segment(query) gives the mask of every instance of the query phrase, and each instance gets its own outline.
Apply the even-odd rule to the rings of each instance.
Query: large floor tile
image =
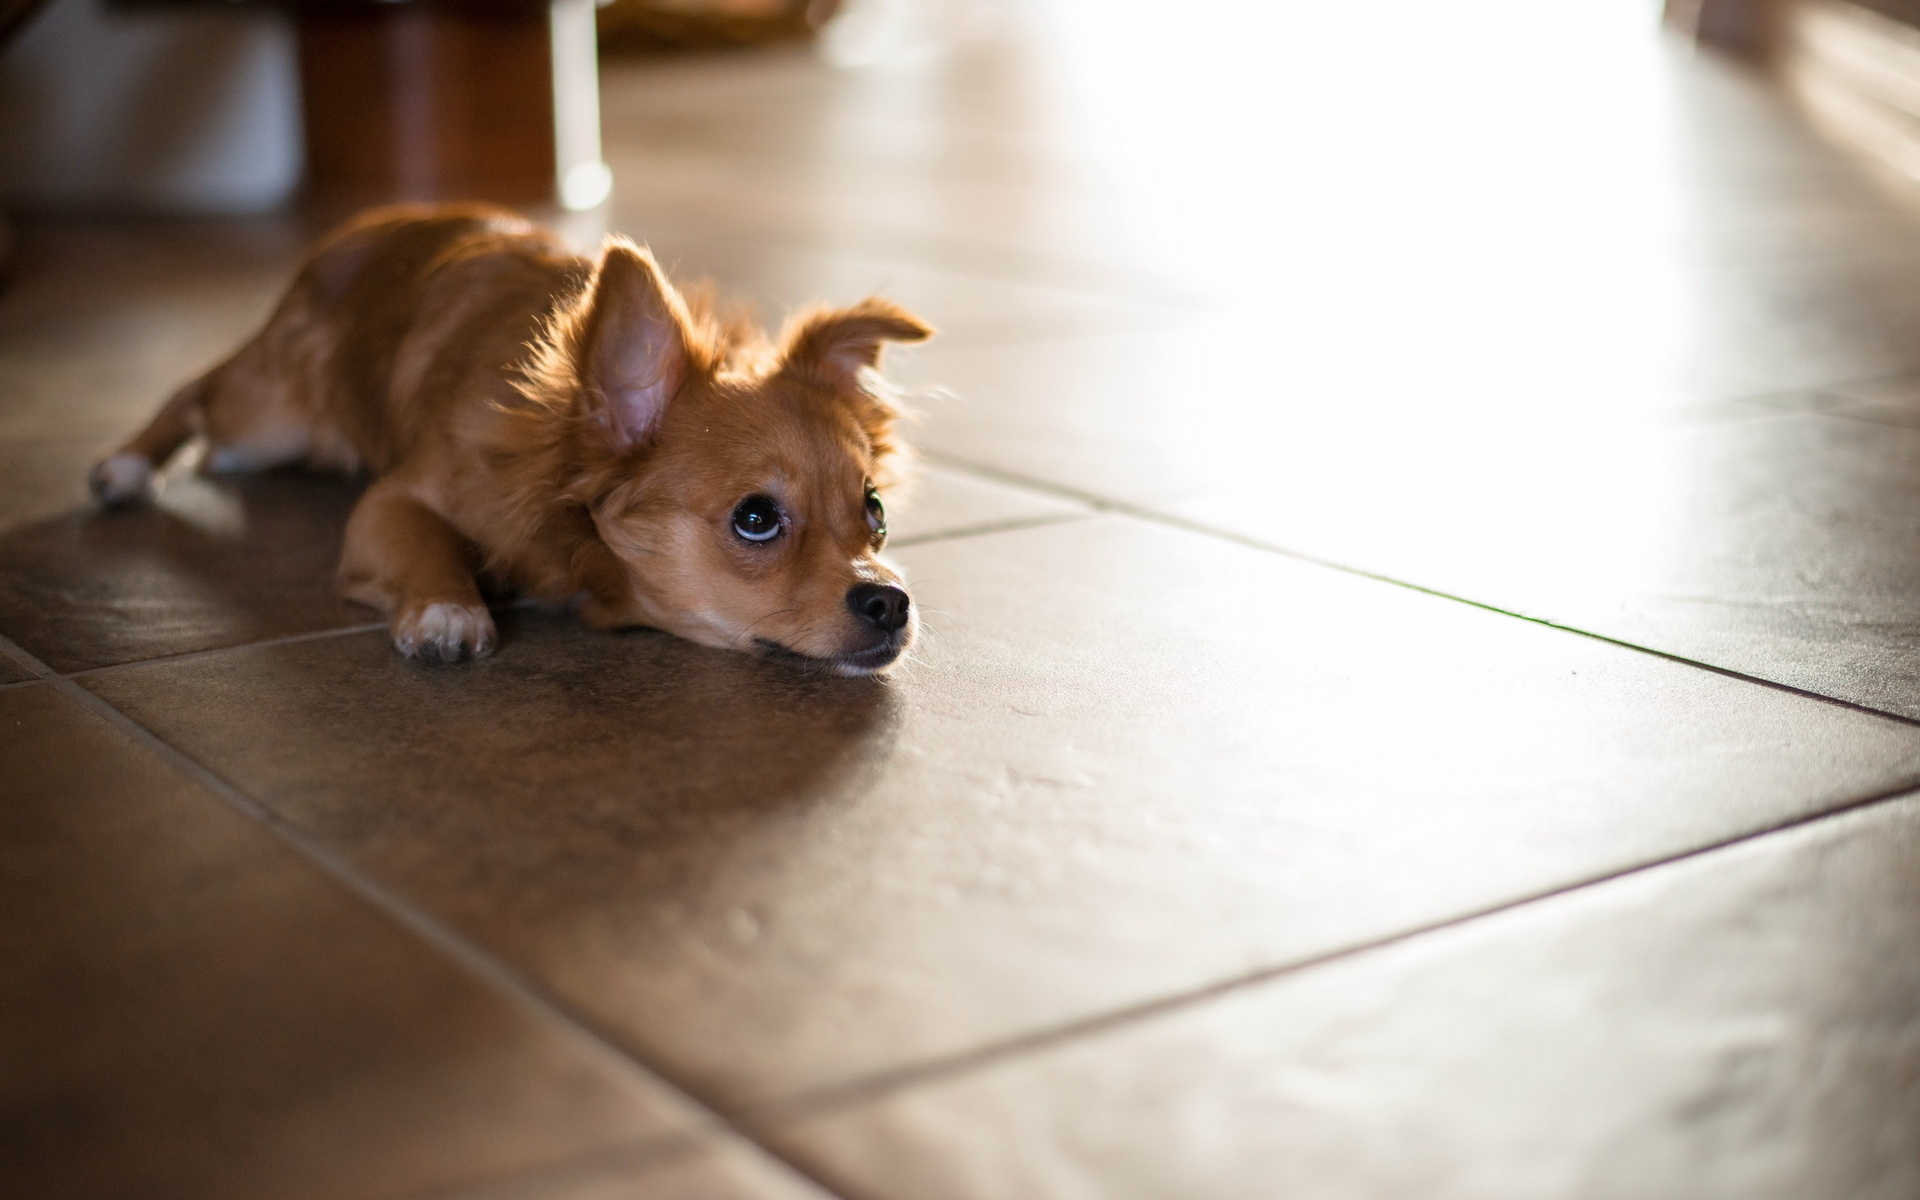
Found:
[[[335,883],[268,832],[45,684],[0,691],[0,908],[0,1146],[0,1193],[24,1197],[389,1197],[456,1185],[616,1146],[670,1148],[691,1126],[691,1111],[608,1054],[491,989]]]
[[[932,1200],[1136,1200],[1431,1197],[1435,1200],[1894,1200],[1920,1193],[1920,872],[1920,806],[1909,800],[1843,817],[1025,1054],[792,1125],[774,1139],[856,1195],[907,1194]]]
[[[527,615],[508,623],[496,658],[442,671],[400,661],[376,634],[257,648],[93,674],[85,682],[213,770],[530,973],[679,1080],[727,1107],[783,1097],[1197,987],[1643,863],[1920,780],[1919,728],[1210,538],[1106,516],[913,547],[903,553],[932,628],[914,663],[889,682],[818,676],[649,634],[602,636]]]
[[[1920,560],[1920,430],[1896,427],[1913,408],[1898,382],[1719,403],[1598,372],[1577,380],[1549,370],[1530,380],[1491,368],[1472,386],[1396,379],[1390,369],[1327,378],[1305,388],[1266,362],[1233,359],[1226,329],[1125,338],[1099,337],[952,354],[929,353],[905,366],[911,380],[952,384],[956,399],[929,398],[925,442],[933,453],[1141,506],[1254,541],[1860,703],[1920,717],[1913,635],[1920,626],[1920,595],[1908,582]]]

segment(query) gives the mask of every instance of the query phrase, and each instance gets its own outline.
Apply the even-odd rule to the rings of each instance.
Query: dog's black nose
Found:
[[[885,633],[894,633],[908,622],[911,603],[906,591],[896,586],[871,583],[862,583],[851,588],[847,595],[847,605],[855,615]]]

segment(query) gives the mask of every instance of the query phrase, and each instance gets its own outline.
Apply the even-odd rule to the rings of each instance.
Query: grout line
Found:
[[[650,1140],[630,1140],[500,1173],[478,1181],[432,1186],[424,1190],[411,1191],[389,1200],[511,1200],[533,1196],[529,1189],[566,1183],[587,1173],[601,1174],[609,1170],[636,1170],[643,1173],[690,1158],[709,1148],[710,1142],[692,1141],[666,1145]]]
[[[770,1128],[862,1104],[888,1094],[992,1067],[1004,1061],[1116,1030],[1325,966],[1379,952],[1421,938],[1472,925],[1546,901],[1566,897],[1741,846],[1917,795],[1915,780],[1895,788],[1788,819],[1723,840],[1526,895],[1477,910],[1406,929],[1172,995],[1113,1010],[961,1052],[887,1070],[746,1107],[739,1119],[757,1128]]]
[[[130,668],[158,664],[169,664],[256,648],[287,645],[386,630],[390,625],[385,619],[371,622],[274,637],[199,650],[186,651],[71,671],[61,677],[73,679]],[[496,614],[506,612],[538,610],[543,607],[539,601],[529,597],[520,597],[488,604],[489,609]]]
[[[10,639],[0,635],[0,655],[4,655],[36,677],[24,683],[42,682],[55,677],[55,673],[36,657],[27,652]]]
[[[553,1023],[591,1050],[622,1065],[637,1081],[695,1111],[689,1128],[675,1131],[690,1143],[715,1134],[732,1134],[779,1166],[830,1195],[838,1194],[817,1176],[781,1154],[759,1143],[717,1106],[703,1101],[691,1089],[677,1084],[619,1044],[614,1037],[435,916],[382,885],[295,824],[283,818],[73,679],[57,675],[10,639],[0,635],[0,651],[36,673],[57,690],[248,817],[261,822],[289,846],[359,898],[535,1016]]]
[[[1126,511],[1126,505],[1095,493],[933,450],[916,447],[915,454],[926,461],[1002,483],[1082,503],[1101,511]]]
[[[1003,520],[958,528],[936,533],[905,537],[888,543],[888,549],[899,549],[992,534],[1040,527],[1085,519],[1096,514],[1089,512],[1069,512]]]
[[[1829,418],[1868,424],[1883,428],[1895,428],[1910,431],[1920,431],[1920,418],[1897,420],[1867,412],[1853,411],[1843,408],[1835,408],[1811,412],[1805,415]]]
[[[1373,581],[1531,623],[1788,694],[1907,725],[1920,727],[1920,719],[1670,652],[1514,610],[1263,541],[1228,530],[1131,503],[1116,500],[936,452],[921,451],[926,460],[1000,482],[1079,501],[1103,511],[1230,542]]]
[[[1847,397],[1835,395],[1833,389],[1897,383],[1908,380],[1920,381],[1920,369],[1910,369],[1868,376],[1854,376],[1836,381],[1828,381],[1794,390],[1819,394],[1830,399],[1846,401]],[[1781,392],[1767,394],[1786,394]]]
[[[102,673],[155,664],[169,664],[253,648],[279,646],[327,639],[385,629],[388,623],[381,621],[267,638],[225,646],[175,653],[81,669],[65,673],[63,678],[77,679]]]

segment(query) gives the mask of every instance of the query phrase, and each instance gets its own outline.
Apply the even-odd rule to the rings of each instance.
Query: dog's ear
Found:
[[[781,371],[844,391],[857,389],[860,370],[878,366],[883,342],[920,342],[933,335],[934,329],[893,302],[871,297],[847,308],[817,312],[801,318],[787,335]]]
[[[646,441],[658,426],[670,400],[685,381],[689,368],[689,321],[684,304],[648,251],[620,238],[608,238],[592,286],[579,370],[589,407],[605,425],[616,449],[623,450]]]

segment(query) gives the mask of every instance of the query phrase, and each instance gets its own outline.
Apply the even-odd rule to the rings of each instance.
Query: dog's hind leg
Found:
[[[388,478],[371,486],[353,511],[346,529],[338,582],[341,594],[389,614],[394,645],[406,656],[434,662],[450,662],[490,654],[495,642],[495,626],[479,592],[474,573],[476,548],[441,517]]]
[[[180,387],[139,434],[92,468],[89,474],[89,489],[99,501],[112,506],[147,500],[153,492],[152,476],[203,426],[205,398],[213,385],[213,371]]]

